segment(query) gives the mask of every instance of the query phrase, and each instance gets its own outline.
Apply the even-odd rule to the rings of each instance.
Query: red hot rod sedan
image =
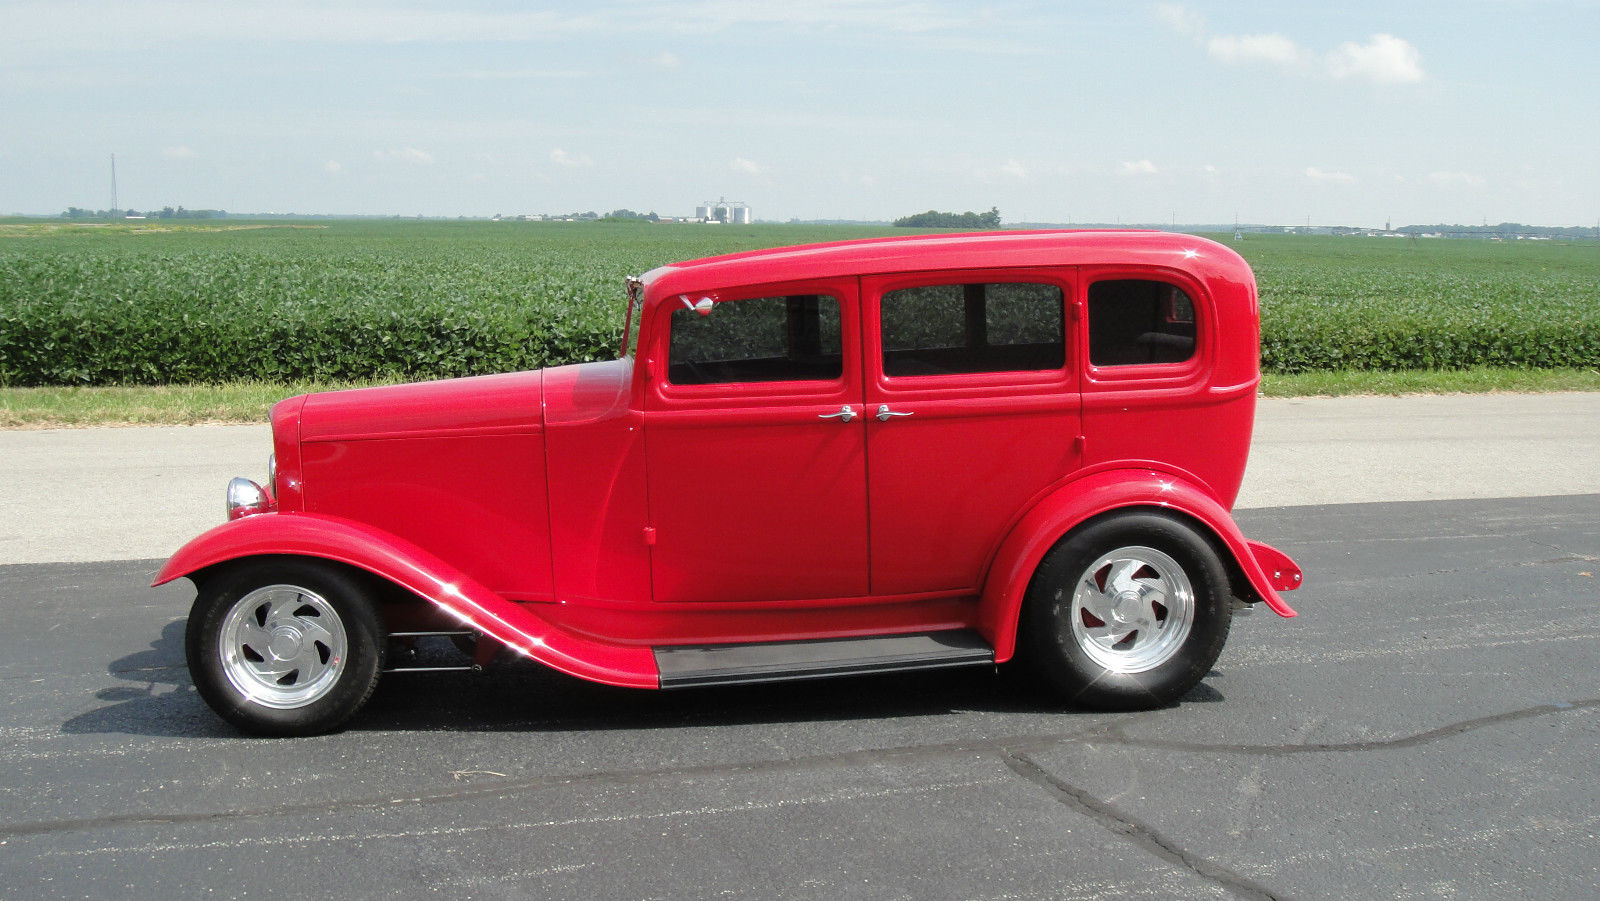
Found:
[[[527,372],[291,397],[272,409],[273,463],[266,486],[235,478],[228,491],[229,521],[183,546],[158,574],[156,585],[187,576],[198,588],[185,635],[188,664],[201,697],[230,723],[257,734],[308,734],[338,727],[370,697],[395,643],[446,634],[485,663],[504,647],[567,674],[621,687],[667,688],[1004,663],[1021,651],[1066,702],[1115,710],[1170,704],[1194,686],[1220,655],[1234,610],[1258,603],[1293,617],[1278,592],[1298,587],[1301,572],[1283,552],[1244,537],[1229,515],[1246,464],[1258,379],[1258,296],[1249,266],[1228,247],[1191,236],[1144,232],[1008,232],[868,240],[748,252],[664,266],[628,281],[628,320],[620,359]]]

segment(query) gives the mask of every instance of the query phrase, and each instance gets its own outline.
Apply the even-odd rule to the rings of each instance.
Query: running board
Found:
[[[657,647],[653,649],[662,689],[799,680],[987,664],[994,663],[994,650],[980,635],[968,629],[913,634],[836,639],[713,645]]]

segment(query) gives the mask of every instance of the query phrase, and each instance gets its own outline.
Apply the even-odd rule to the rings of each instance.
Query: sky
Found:
[[[0,1],[0,214],[110,207],[113,153],[120,207],[326,214],[481,216],[628,209],[684,217],[705,201],[744,201],[758,221],[826,219],[883,220],[927,210],[1000,210],[1004,222],[1243,223],[1290,225],[1479,224],[1598,225],[1600,198],[1600,0],[1347,0],[1341,4],[1262,2],[946,2],[940,0],[457,2],[188,2],[181,0]]]

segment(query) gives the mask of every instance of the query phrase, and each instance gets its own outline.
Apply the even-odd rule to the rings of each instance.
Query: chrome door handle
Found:
[[[886,405],[879,405],[876,414],[876,419],[881,422],[885,422],[894,417],[907,417],[914,414],[911,412],[903,412],[893,411]]]
[[[842,406],[840,412],[829,414],[819,414],[819,418],[827,419],[834,418],[846,423],[852,422],[856,415],[850,406],[847,404]]]

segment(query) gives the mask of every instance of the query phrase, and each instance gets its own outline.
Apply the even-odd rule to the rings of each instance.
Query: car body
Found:
[[[235,479],[228,522],[191,541],[166,563],[155,583],[188,576],[199,588],[186,640],[200,694],[229,720],[250,731],[292,735],[337,727],[370,695],[393,642],[438,633],[466,642],[480,664],[504,648],[571,675],[616,686],[663,688],[1008,662],[1022,645],[1047,680],[1073,702],[1116,709],[1170,703],[1194,686],[1220,653],[1234,609],[1258,603],[1293,617],[1279,593],[1298,586],[1301,572],[1284,553],[1244,537],[1229,514],[1245,469],[1259,377],[1256,285],[1247,264],[1228,247],[1193,236],[1131,231],[1041,231],[876,239],[748,252],[663,266],[629,282],[628,327],[619,359],[525,372],[291,397],[272,409],[274,466],[267,487]]]

